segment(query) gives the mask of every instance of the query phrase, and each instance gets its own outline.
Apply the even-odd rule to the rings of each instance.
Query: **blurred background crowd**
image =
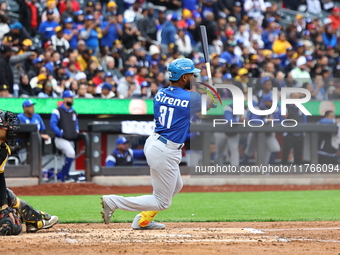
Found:
[[[199,80],[205,81],[207,78],[200,40],[199,25],[205,25],[207,29],[213,79],[216,84],[227,81],[233,82],[246,92],[248,87],[253,87],[258,94],[263,88],[262,82],[270,78],[274,87],[304,87],[311,91],[313,100],[340,99],[340,84],[330,78],[340,78],[340,61],[338,44],[340,33],[340,4],[330,0],[290,0],[265,2],[261,0],[165,0],[161,1],[129,0],[100,0],[96,1],[54,0],[17,0],[0,2],[0,38],[1,42],[0,75],[0,97],[60,97],[64,90],[71,89],[77,97],[88,98],[152,98],[159,89],[169,85],[166,68],[173,59],[184,57],[191,58],[197,67],[202,69]],[[225,90],[222,96],[231,97]]]

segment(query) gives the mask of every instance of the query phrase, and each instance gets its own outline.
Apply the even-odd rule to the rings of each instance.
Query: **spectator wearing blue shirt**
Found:
[[[281,30],[277,29],[277,23],[275,22],[275,18],[271,17],[268,20],[268,25],[267,29],[265,29],[262,35],[262,39],[264,43],[264,48],[267,49],[272,50],[272,47],[273,43],[277,38]]]
[[[230,64],[230,65],[235,64],[239,66],[240,67],[242,67],[243,64],[242,63],[240,60],[239,56],[237,56],[234,52],[235,47],[237,44],[233,41],[228,41],[226,45],[226,49],[228,49],[222,53],[220,57],[220,59],[224,60],[224,62]]]
[[[175,45],[176,39],[177,30],[176,26],[178,22],[178,17],[177,13],[173,13],[170,21],[167,21],[163,24],[161,34],[161,42],[162,50],[164,50],[164,52],[167,52],[168,46],[169,44],[174,43]]]
[[[112,153],[111,155],[108,155],[105,161],[107,167],[120,166],[129,166],[133,165],[133,161],[136,157],[136,159],[140,159],[145,157],[144,152],[143,150],[136,150],[129,148],[129,141],[124,137],[119,137],[116,141],[116,148]]]
[[[183,0],[182,3],[182,7],[183,9],[187,9],[191,11],[197,10],[198,8],[198,0]]]
[[[114,41],[119,39],[119,37],[123,35],[122,26],[118,23],[117,18],[118,17],[113,16],[109,16],[108,19],[108,21],[104,21],[101,26],[102,34],[103,36],[101,40],[101,46],[107,46],[111,49],[112,49]]]
[[[334,33],[332,28],[330,25],[326,27],[326,31],[322,34],[323,41],[327,49],[328,48],[335,48],[337,45],[337,37]]]
[[[99,40],[98,33],[96,29],[98,23],[95,20],[93,15],[87,15],[85,21],[85,26],[84,28],[80,30],[80,35],[83,40],[84,40],[87,47],[88,48],[92,50],[93,54],[93,55],[97,55],[97,53],[99,50]]]
[[[52,10],[47,10],[47,20],[41,23],[38,30],[41,36],[41,40],[44,42],[50,39],[51,39],[52,36],[55,35],[55,29],[58,25],[59,27],[59,23],[54,20],[54,11]]]
[[[78,35],[79,31],[76,29],[72,18],[71,17],[67,17],[64,21],[65,26],[64,33],[64,38],[68,41],[70,45],[73,49],[77,49],[78,43]]]

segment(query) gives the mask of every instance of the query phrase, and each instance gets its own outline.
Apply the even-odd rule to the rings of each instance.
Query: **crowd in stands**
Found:
[[[253,87],[257,93],[261,91],[263,78],[268,77],[276,87],[304,87],[311,91],[314,100],[340,99],[340,82],[330,78],[340,78],[339,38],[340,34],[340,9],[330,0],[288,0],[272,3],[261,0],[171,0],[162,1],[126,0],[104,0],[79,2],[75,0],[16,0],[20,14],[18,19],[11,17],[6,0],[0,3],[0,38],[1,42],[0,73],[0,97],[61,97],[64,90],[69,89],[79,98],[153,98],[159,89],[170,85],[166,70],[169,63],[176,58],[185,57],[192,59],[197,67],[203,69],[197,78],[205,82],[207,78],[200,40],[199,25],[205,25],[207,30],[213,81],[219,83],[233,79],[234,83],[246,92],[248,87]],[[282,8],[301,11],[288,26],[282,26],[280,21],[283,17]],[[307,11],[313,13],[324,11],[329,12],[329,17],[323,20],[306,18],[303,12]]]

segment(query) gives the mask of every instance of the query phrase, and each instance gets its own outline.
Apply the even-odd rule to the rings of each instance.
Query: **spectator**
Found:
[[[80,37],[85,41],[86,47],[92,50],[93,54],[93,55],[97,55],[97,54],[99,50],[99,34],[96,28],[98,25],[98,21],[94,19],[94,16],[92,15],[87,15],[85,20],[85,24],[84,28],[80,30]]]
[[[292,47],[290,43],[287,40],[284,32],[280,32],[278,39],[274,41],[272,48],[273,52],[277,54],[286,54],[287,49]]]
[[[338,30],[340,26],[340,8],[338,7],[334,7],[333,10],[332,14],[328,17],[330,18],[332,22],[331,25],[334,30]]]
[[[104,46],[108,46],[111,50],[114,42],[120,38],[123,34],[122,28],[121,24],[118,23],[118,20],[116,16],[109,16],[108,21],[104,21],[101,26],[102,34],[103,36],[101,40],[101,45]]]
[[[17,46],[19,47],[21,43],[22,42],[26,39],[30,39],[30,36],[26,30],[22,25],[20,22],[16,22],[12,24],[11,23],[10,28],[11,30],[3,36],[7,37],[11,37],[12,39],[12,46]]]
[[[7,34],[11,30],[9,25],[7,24],[4,16],[2,15],[0,15],[0,40],[2,40],[3,39],[5,34]]]
[[[69,18],[74,19],[75,17],[74,11],[80,10],[79,9],[79,3],[77,7],[76,5],[77,4],[73,3],[77,1],[70,0],[66,0],[59,4],[59,8],[61,15],[61,20],[66,20],[64,19]]]
[[[96,69],[95,74],[93,78],[93,83],[97,86],[102,83],[104,82],[105,74],[104,69],[100,66]]]
[[[116,97],[115,93],[112,90],[113,86],[109,83],[108,82],[104,82],[102,86],[101,87],[101,93],[99,94],[100,98],[105,99],[111,99]]]
[[[178,21],[178,16],[175,12],[174,14],[172,14],[170,21],[166,21],[162,27],[161,37],[161,41],[162,51],[167,52],[167,50],[166,50],[169,44],[177,42],[176,41],[176,37],[175,37],[177,33],[177,28],[176,28]]]
[[[69,48],[70,46],[69,42],[63,37],[63,30],[61,26],[59,26],[55,28],[55,30],[56,34],[51,37],[51,41],[53,46],[53,50],[56,51],[63,56]]]
[[[307,62],[305,57],[304,56],[300,56],[297,60],[296,65],[298,66],[291,71],[292,78],[296,79],[298,81],[299,85],[299,87],[302,87],[302,84],[305,82],[311,82],[311,77],[309,73],[309,72],[306,71],[307,66],[306,65]]]
[[[262,23],[263,18],[263,14],[266,10],[266,8],[265,4],[263,0],[246,0],[244,3],[244,11],[247,12],[248,16],[252,18],[256,21],[258,25],[261,25]]]
[[[44,22],[47,20],[48,20],[48,15],[51,15],[50,12],[53,11],[52,15],[54,22],[55,20],[58,24],[60,21],[60,15],[59,11],[56,6],[56,1],[52,0],[53,1],[48,1],[46,5],[47,9],[44,11],[43,12],[41,16],[41,21]]]
[[[337,45],[337,38],[333,31],[332,27],[329,25],[330,26],[326,26],[325,31],[326,32],[322,34],[323,41],[327,49],[328,47],[335,48]]]
[[[12,94],[10,94],[9,89],[9,87],[5,84],[1,84],[0,87],[0,98],[8,98],[12,97]]]
[[[70,47],[76,49],[78,45],[78,36],[79,32],[74,26],[73,19],[70,17],[69,17],[64,20],[65,28],[63,31],[63,36],[69,43]]]
[[[95,62],[97,67],[99,66],[99,64],[98,60],[95,56],[91,55],[93,50],[87,49],[83,51],[82,54],[77,57],[77,62],[79,63],[80,67],[80,71],[84,71],[88,68],[88,64],[91,62]]]
[[[320,133],[318,137],[318,163],[323,164],[337,164],[337,158],[336,154],[339,148],[339,145],[335,146],[333,142],[332,142],[334,134],[330,133]],[[340,120],[335,118],[335,115],[333,111],[326,111],[323,118],[317,123],[322,124],[334,124],[339,122]]]
[[[84,28],[85,18],[84,12],[81,10],[75,12],[75,29],[77,29],[79,31],[83,29]]]
[[[38,97],[41,98],[47,98],[51,97],[56,98],[58,97],[56,93],[54,93],[53,88],[53,86],[49,79],[44,79],[41,83],[41,92],[38,93]]]
[[[74,144],[78,139],[79,133],[79,126],[77,116],[77,114],[73,108],[73,100],[74,94],[69,90],[67,90],[62,93],[63,102],[60,107],[54,109],[51,115],[50,123],[50,127],[56,136],[55,139],[55,145],[65,156],[65,162],[61,171],[60,172],[62,183],[69,178],[69,172],[73,161],[75,157],[75,153]]]
[[[129,22],[125,21],[125,22],[123,25],[122,39],[122,43],[123,43],[125,48],[128,49],[132,48],[132,47],[138,40],[138,36],[140,33],[136,27],[133,27],[131,22]]]
[[[143,150],[136,150],[129,148],[129,142],[125,137],[121,137],[116,140],[116,148],[112,153],[112,154],[107,156],[105,161],[105,165],[108,167],[121,166],[129,166],[133,165],[134,158],[135,159],[140,159],[145,157]]]
[[[1,55],[0,60],[0,84],[3,90],[6,86],[6,88],[9,92],[11,94],[14,92],[13,87],[13,74],[9,62],[11,57],[13,53],[12,47],[8,45],[2,45],[0,48]]]
[[[141,35],[145,38],[146,42],[146,48],[148,49],[151,44],[152,44],[154,43],[152,42],[157,40],[157,27],[156,22],[154,16],[154,9],[152,8],[148,8],[143,11],[143,18],[141,19],[137,22],[137,27]],[[172,25],[170,29],[173,29]]]
[[[47,10],[46,14],[47,16],[47,20],[41,23],[40,24],[38,31],[39,32],[41,36],[41,40],[44,42],[51,39],[52,35],[55,35],[55,28],[59,26],[59,23],[54,20],[54,11],[52,10]]]
[[[272,17],[268,19],[268,25],[267,29],[265,29],[262,35],[262,39],[264,43],[264,48],[266,49],[270,49],[270,51],[273,47],[273,42],[277,40],[278,36],[280,31],[277,28],[277,23],[276,23],[274,18]]]
[[[135,74],[133,71],[127,70],[125,73],[124,77],[122,77],[119,81],[117,90],[121,96],[122,96],[125,98],[129,98],[134,95],[138,95],[141,93],[140,86],[137,82],[135,78]]]
[[[39,133],[42,139],[46,140],[46,141],[51,139],[49,135],[47,134],[46,133],[46,128],[44,123],[40,115],[36,113],[35,112],[34,105],[37,103],[31,102],[33,101],[29,99],[24,101],[22,105],[24,112],[24,113],[17,114],[20,121],[20,123],[29,124],[36,124],[37,126],[37,130]]]
[[[190,38],[186,33],[186,30],[182,28],[179,28],[177,37],[176,44],[178,48],[178,49],[181,53],[182,54],[187,57],[191,54],[192,50],[192,48]]]
[[[84,83],[80,83],[78,87],[77,95],[75,95],[75,98],[94,98],[92,94],[88,93],[87,94],[88,85]]]
[[[22,97],[31,97],[35,96],[35,94],[31,86],[30,86],[28,77],[25,73],[23,76],[22,74],[20,78],[19,91],[19,96]]]

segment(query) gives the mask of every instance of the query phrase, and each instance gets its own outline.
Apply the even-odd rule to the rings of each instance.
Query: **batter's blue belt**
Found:
[[[163,137],[161,136],[160,135],[157,139],[166,145],[166,143],[167,145],[169,141]],[[176,149],[180,150],[184,145],[185,144],[180,144],[178,148]]]

